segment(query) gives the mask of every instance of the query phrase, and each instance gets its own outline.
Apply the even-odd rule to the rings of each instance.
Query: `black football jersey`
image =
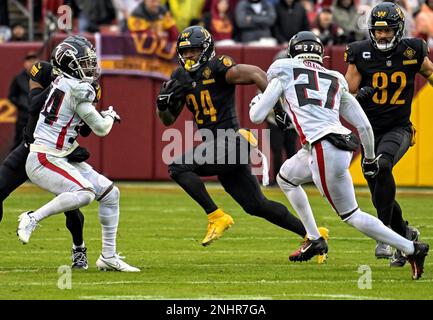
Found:
[[[380,133],[387,131],[393,127],[409,125],[410,123],[411,106],[414,93],[414,86],[415,76],[419,71],[424,59],[428,54],[428,48],[426,44],[422,39],[412,38],[407,38],[401,40],[395,49],[390,52],[382,52],[374,48],[369,40],[359,41],[349,44],[345,52],[344,57],[345,61],[351,64],[355,64],[362,77],[360,87],[367,86],[380,89],[362,106],[375,132]]]
[[[52,67],[50,63],[45,61],[41,61],[34,64],[30,70],[30,79],[40,84],[43,88],[45,97],[47,97],[50,89],[47,89],[50,85],[52,81]],[[29,117],[26,126],[24,130],[24,140],[29,144],[34,142],[33,134],[39,117],[39,114],[43,106],[43,103],[39,103],[41,104],[35,106],[31,106],[29,113]],[[35,110],[32,109],[35,108]]]
[[[227,129],[232,128],[236,130],[239,128],[239,124],[236,113],[235,104],[235,85],[227,83],[225,77],[227,70],[234,66],[235,62],[228,56],[220,56],[214,58],[194,72],[188,72],[180,67],[173,73],[172,78],[175,78],[183,83],[187,82],[190,83],[189,88],[185,92],[185,99],[187,108],[192,112],[195,121],[199,129],[206,128],[214,131],[217,129]]]

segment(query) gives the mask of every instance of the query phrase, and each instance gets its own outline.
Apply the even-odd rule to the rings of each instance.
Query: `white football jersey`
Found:
[[[78,125],[82,120],[76,112],[76,108],[80,103],[85,102],[92,103],[95,97],[95,92],[92,86],[87,82],[66,78],[62,76],[53,81],[51,90],[42,109],[35,129],[34,136],[35,140],[33,145],[40,145],[60,152],[69,150],[72,146],[77,137],[78,131]]]
[[[306,61],[299,59],[291,59],[287,58],[277,60],[271,65],[267,73],[268,80],[270,81],[274,78],[278,78],[283,85],[284,105],[285,110],[291,118],[300,137],[302,144],[312,143],[330,133],[334,133],[347,134],[352,132],[341,124],[339,116],[340,100],[343,92],[348,90],[348,85],[343,75],[336,71],[329,70],[317,63],[310,61]]]

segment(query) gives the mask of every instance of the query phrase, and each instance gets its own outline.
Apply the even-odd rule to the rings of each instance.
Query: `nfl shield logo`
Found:
[[[386,66],[389,67],[393,66],[392,65],[392,61],[391,60],[387,60],[386,62]]]

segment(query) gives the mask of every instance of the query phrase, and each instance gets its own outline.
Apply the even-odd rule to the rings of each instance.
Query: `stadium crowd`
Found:
[[[368,38],[366,25],[368,13],[373,6],[382,1],[374,0],[97,0],[93,1],[77,0],[34,0],[34,9],[35,25],[43,34],[56,32],[55,23],[60,5],[68,5],[73,9],[73,32],[104,32],[111,33],[134,32],[148,32],[170,40],[176,39],[179,31],[190,25],[200,24],[209,30],[219,45],[228,45],[237,43],[268,46],[279,44],[285,45],[296,32],[309,30],[317,34],[325,45],[343,44]],[[405,11],[406,36],[423,38],[433,47],[433,0],[395,0]],[[27,37],[23,24],[14,22],[9,19],[8,1],[2,1],[0,5],[0,41],[25,41]],[[28,5],[28,1],[22,0],[23,5]]]

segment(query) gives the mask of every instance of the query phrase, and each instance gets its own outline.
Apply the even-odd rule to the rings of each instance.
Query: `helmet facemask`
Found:
[[[401,39],[403,35],[404,25],[404,23],[400,23],[389,26],[383,27],[375,27],[371,26],[369,29],[369,35],[374,47],[383,52],[389,51],[395,48]],[[375,30],[381,30],[384,29],[391,29],[394,31],[394,35],[390,42],[384,43],[379,43],[375,35]]]
[[[74,64],[78,67],[76,69],[81,79],[82,80],[91,83],[98,78],[100,73],[97,61],[97,57],[95,51],[89,48],[86,48],[87,54],[83,57],[75,58],[75,63],[71,62],[70,66],[73,71],[74,69],[72,64]]]

